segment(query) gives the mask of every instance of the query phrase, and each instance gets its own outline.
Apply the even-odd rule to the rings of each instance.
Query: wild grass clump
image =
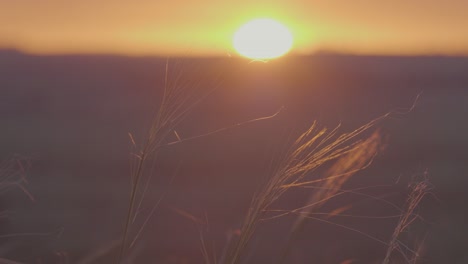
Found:
[[[399,253],[407,263],[417,263],[421,256],[420,252],[419,252],[423,245],[418,245],[419,249],[413,249],[404,244],[399,238],[409,227],[414,222],[421,217],[416,212],[417,208],[425,196],[430,193],[432,187],[426,176],[421,180],[414,180],[408,185],[410,192],[403,207],[402,213],[390,239],[387,249],[385,257],[382,264],[389,264],[395,251]]]
[[[421,217],[415,212],[423,198],[431,189],[430,184],[426,178],[418,181],[412,181],[409,186],[410,192],[405,204],[401,207],[379,198],[360,193],[358,189],[350,190],[343,190],[343,185],[353,175],[369,166],[377,154],[384,149],[381,132],[377,130],[365,139],[358,139],[362,134],[374,126],[380,119],[379,118],[350,133],[346,133],[338,136],[336,128],[329,132],[324,128],[319,129],[315,123],[294,142],[275,172],[268,181],[265,188],[261,189],[253,198],[239,233],[239,237],[230,241],[228,252],[222,259],[220,263],[236,264],[243,262],[243,256],[247,255],[248,245],[258,226],[264,221],[292,214],[298,214],[297,220],[293,223],[282,255],[278,263],[288,263],[286,260],[296,234],[300,231],[306,221],[311,219],[356,232],[387,247],[386,253],[382,263],[389,264],[394,252],[398,252],[407,263],[416,263],[421,256],[418,251],[411,248],[398,238],[417,219]],[[340,195],[349,193],[368,196],[369,198],[393,205],[400,212],[399,219],[389,242],[348,226],[337,224],[326,219],[336,216],[360,217],[341,213],[351,208],[347,205],[327,213],[317,213],[316,211],[328,201]],[[271,210],[272,205],[287,192],[295,188],[307,188],[312,190],[308,202],[302,207],[284,210]],[[335,162],[323,173],[313,173],[321,166],[331,161]],[[378,218],[392,218],[396,216],[383,216]],[[266,215],[273,212],[277,214],[272,216]],[[320,218],[316,215],[324,215],[324,218]]]
[[[388,264],[390,256],[395,249],[401,252],[402,243],[398,241],[398,236],[416,219],[414,211],[427,191],[428,181],[418,182],[413,185],[413,191],[409,197],[404,209],[397,207],[401,213],[398,224],[389,243],[358,230],[331,222],[316,216],[314,212],[328,201],[340,195],[348,193],[362,194],[355,190],[342,190],[343,186],[353,175],[369,166],[377,154],[385,148],[385,143],[382,139],[382,135],[378,129],[369,135],[369,131],[375,128],[376,124],[392,114],[405,114],[401,112],[391,112],[377,118],[353,131],[348,133],[339,133],[340,125],[331,130],[321,127],[315,122],[293,142],[282,158],[274,172],[260,191],[254,195],[242,224],[238,237],[230,241],[226,255],[221,258],[221,263],[233,264],[242,263],[249,244],[258,226],[262,221],[280,217],[291,214],[297,214],[298,216],[292,227],[283,253],[278,263],[285,263],[296,233],[300,231],[306,219],[312,219],[335,225],[358,233],[386,245],[388,250],[383,263]],[[287,192],[296,188],[308,188],[312,190],[308,202],[303,206],[295,209],[279,210],[271,209],[272,205]],[[349,208],[343,207],[326,214],[326,218],[338,215]],[[333,163],[325,173],[319,173],[317,169],[329,163]],[[371,198],[388,203],[387,201],[370,196]],[[277,214],[272,216],[266,215],[273,212]],[[408,111],[413,110],[413,105]]]
[[[240,236],[236,239],[231,241],[224,263],[233,264],[239,263],[257,227],[264,218],[267,212],[271,211],[271,205],[283,196],[285,192],[298,187],[311,186],[317,183],[321,188],[312,195],[311,202],[305,206],[297,209],[279,213],[274,218],[295,212],[306,211],[323,203],[333,197],[343,183],[355,172],[363,168],[372,158],[378,149],[379,135],[375,134],[367,139],[358,138],[385,117],[380,117],[349,133],[339,134],[340,125],[330,131],[319,126],[316,122],[296,139],[281,160],[275,171],[265,185],[253,198],[240,230]],[[330,169],[332,174],[325,177],[315,177],[311,174],[324,164],[344,157],[350,155],[338,165]],[[297,225],[303,220],[299,219]]]
[[[282,262],[284,263],[294,242],[296,235],[301,232],[306,222],[311,219],[320,220],[317,216],[317,212],[327,201],[340,195],[349,193],[351,191],[346,191],[342,189],[344,184],[354,175],[360,171],[368,167],[372,162],[374,158],[379,152],[383,151],[385,147],[380,130],[376,129],[367,139],[363,140],[356,144],[352,151],[345,154],[335,161],[332,166],[328,169],[320,176],[310,180],[304,181],[300,184],[296,184],[294,187],[306,188],[311,190],[308,201],[304,206],[296,209],[285,211],[289,213],[297,214],[297,218],[291,228],[289,236],[287,239],[286,244],[282,258]],[[325,214],[326,218],[330,218],[336,215],[339,215],[350,208],[350,206],[344,206]]]
[[[153,117],[146,135],[142,143],[138,143],[134,136],[130,132],[129,135],[134,150],[132,154],[131,181],[131,186],[129,202],[117,263],[121,263],[128,245],[127,244],[130,234],[130,227],[135,221],[144,198],[147,188],[142,183],[142,179],[147,172],[148,176],[145,181],[147,187],[151,177],[151,173],[154,168],[154,157],[156,157],[161,147],[168,144],[168,140],[170,136],[175,137],[176,141],[181,140],[176,131],[176,127],[187,115],[193,107],[199,103],[208,93],[197,93],[196,85],[189,83],[181,78],[181,70],[177,71],[170,71],[170,65],[168,60],[165,67],[165,75],[163,92],[159,106]],[[146,220],[136,233],[130,246],[132,246],[147,221]],[[158,202],[151,212],[147,219],[151,216],[159,203]]]

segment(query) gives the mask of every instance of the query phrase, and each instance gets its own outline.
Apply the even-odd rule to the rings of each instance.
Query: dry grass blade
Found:
[[[288,254],[296,235],[302,228],[306,220],[313,210],[319,209],[325,202],[334,197],[339,192],[346,181],[356,173],[368,167],[377,153],[383,149],[380,131],[377,130],[367,139],[356,144],[353,150],[340,158],[335,163],[321,178],[294,184],[294,186],[302,186],[315,187],[315,191],[311,195],[306,207],[299,212],[299,215],[292,227],[282,258],[283,263],[288,255]],[[349,207],[342,207],[339,211],[333,211],[327,215],[338,214],[345,210],[349,210]]]
[[[399,241],[399,237],[419,216],[414,212],[426,194],[430,192],[431,188],[427,178],[422,181],[414,182],[409,186],[411,190],[410,194],[406,201],[403,213],[400,218],[398,223],[394,231],[390,240],[389,245],[387,249],[386,255],[382,263],[385,264],[389,264],[393,253],[396,250],[401,253],[408,263],[411,263],[410,259],[405,254],[402,247],[414,255],[412,258],[413,260],[418,258],[418,251],[412,250]]]
[[[357,129],[349,133],[338,135],[339,126],[329,132],[326,128],[321,128],[315,123],[295,140],[291,147],[282,160],[273,175],[266,184],[265,188],[255,195],[242,225],[240,236],[237,240],[233,241],[229,247],[227,257],[225,262],[231,264],[238,264],[258,224],[270,206],[284,194],[287,190],[296,186],[301,186],[305,177],[311,172],[329,161],[339,158],[356,151],[365,144],[375,144],[374,140],[368,142],[361,140],[358,137],[371,128],[378,122],[388,115],[380,117]],[[347,165],[348,169],[353,168],[354,165]],[[326,192],[319,196],[331,194]],[[330,182],[334,183],[338,180],[334,179]],[[325,180],[325,184],[330,184],[327,180]],[[349,164],[355,164],[355,161]]]

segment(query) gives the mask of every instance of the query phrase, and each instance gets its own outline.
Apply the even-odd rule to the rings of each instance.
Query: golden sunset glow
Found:
[[[279,0],[275,1],[263,0],[252,1],[242,0],[227,0],[223,1],[207,0],[166,1],[137,0],[133,1],[89,0],[74,1],[52,0],[42,1],[25,0],[21,1],[3,1],[0,10],[0,49],[11,48],[38,54],[89,53],[104,53],[138,55],[188,55],[199,56],[224,55],[236,52],[233,46],[233,35],[247,21],[256,18],[273,18],[287,26],[294,37],[294,45],[289,53],[296,54],[306,54],[321,50],[327,50],[363,54],[468,54],[468,35],[466,31],[468,2],[464,0],[436,1],[413,1],[395,0],[390,3],[378,1],[357,1],[352,2],[341,0],[325,1]]]
[[[271,19],[256,19],[247,23],[237,30],[233,39],[233,44],[237,52],[243,56],[253,59],[272,59],[283,55],[291,49],[293,42],[293,37],[288,29],[280,23]]]

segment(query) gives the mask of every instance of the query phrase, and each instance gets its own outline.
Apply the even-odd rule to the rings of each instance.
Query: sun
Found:
[[[270,59],[279,57],[287,53],[291,49],[293,42],[293,36],[286,26],[272,19],[263,18],[261,19],[256,19],[248,22],[239,28],[234,35],[233,40],[233,45],[235,49],[240,55],[253,59]]]

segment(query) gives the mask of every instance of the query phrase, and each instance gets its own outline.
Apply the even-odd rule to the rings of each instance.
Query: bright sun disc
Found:
[[[274,20],[270,19],[255,19],[241,26],[234,35],[233,42],[233,46],[240,55],[253,59],[272,59],[284,55],[291,49],[293,42],[293,38],[291,33],[285,26]]]

